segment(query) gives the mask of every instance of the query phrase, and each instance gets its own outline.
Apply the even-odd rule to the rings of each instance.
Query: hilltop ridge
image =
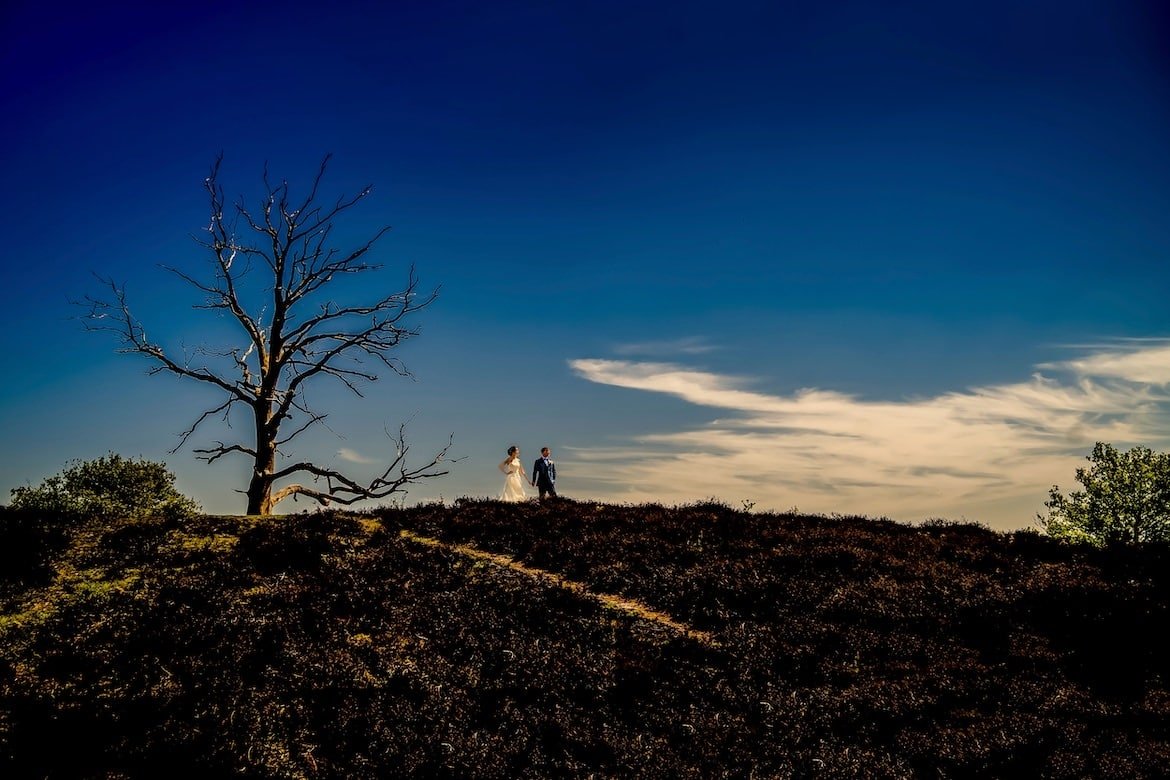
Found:
[[[0,582],[0,770],[17,775],[136,777],[177,770],[256,777],[937,777],[942,776],[1155,777],[1170,763],[1170,661],[1149,635],[1170,613],[1170,554],[1165,547],[1095,549],[1062,545],[1032,533],[1000,534],[972,525],[938,523],[917,527],[859,517],[752,514],[712,502],[676,507],[558,501],[545,504],[464,500],[363,514],[317,513],[268,518],[218,517],[71,527],[5,510],[0,516],[4,569]],[[37,746],[66,734],[70,749],[45,752]]]

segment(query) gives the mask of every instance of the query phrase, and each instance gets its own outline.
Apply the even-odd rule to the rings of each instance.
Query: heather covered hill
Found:
[[[1093,549],[1060,545],[1031,533],[997,534],[968,524],[910,527],[873,519],[750,514],[717,504],[620,506],[562,501],[547,505],[465,501],[357,515],[322,513],[271,518],[205,517],[77,527],[8,510],[0,515],[0,773],[11,776],[153,776],[170,771],[266,777],[1155,777],[1170,764],[1170,658],[1151,636],[1170,613],[1170,552],[1164,547]]]

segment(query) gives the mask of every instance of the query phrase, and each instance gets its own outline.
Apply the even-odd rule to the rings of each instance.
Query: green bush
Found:
[[[131,519],[158,516],[174,519],[190,517],[201,510],[197,503],[179,493],[174,486],[175,477],[163,463],[128,458],[112,453],[107,456],[89,461],[76,461],[57,475],[50,477],[36,487],[19,487],[12,490],[11,507],[47,515],[77,516],[102,520]]]

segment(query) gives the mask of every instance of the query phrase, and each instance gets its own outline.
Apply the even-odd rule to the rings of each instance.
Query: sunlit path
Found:
[[[709,646],[714,646],[718,644],[710,633],[699,631],[675,620],[663,613],[655,611],[643,603],[609,594],[593,592],[586,585],[545,570],[527,566],[504,555],[484,551],[469,545],[448,543],[403,529],[399,532],[402,538],[420,544],[452,551],[470,558],[510,569],[546,583],[572,592],[580,596],[594,600],[609,609],[665,627],[676,633]]]

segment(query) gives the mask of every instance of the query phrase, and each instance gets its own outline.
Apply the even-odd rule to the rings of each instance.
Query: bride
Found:
[[[506,450],[508,457],[498,465],[499,470],[505,474],[505,478],[503,490],[500,496],[501,501],[516,502],[524,500],[528,497],[523,488],[523,482],[527,482],[531,487],[533,483],[525,475],[524,468],[520,461],[520,449],[513,445]]]

